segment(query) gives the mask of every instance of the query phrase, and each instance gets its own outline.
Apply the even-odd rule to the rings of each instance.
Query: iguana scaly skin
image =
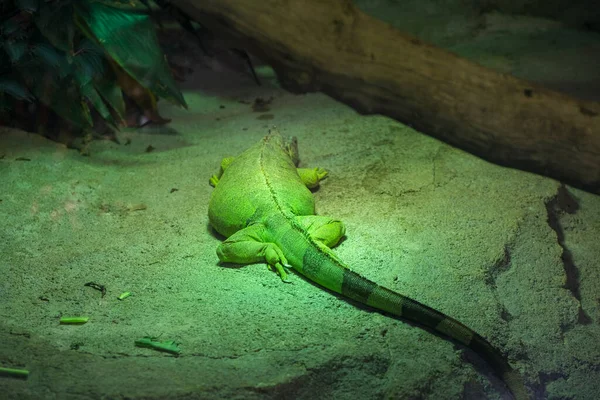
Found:
[[[208,215],[213,229],[228,238],[217,247],[217,254],[221,262],[245,264],[266,262],[270,269],[274,268],[284,281],[289,281],[284,267],[289,267],[321,286],[379,310],[421,324],[469,347],[486,360],[502,378],[516,398],[520,400],[529,398],[521,376],[513,370],[499,352],[481,336],[458,321],[405,296],[380,286],[352,271],[329,249],[337,244],[346,231],[341,221],[314,214],[314,200],[309,188],[316,187],[328,173],[320,168],[309,169],[296,168],[297,154],[292,146],[286,146],[276,129],[272,129],[266,137],[237,157],[223,159],[219,175],[211,177],[210,182],[215,187],[210,201]]]

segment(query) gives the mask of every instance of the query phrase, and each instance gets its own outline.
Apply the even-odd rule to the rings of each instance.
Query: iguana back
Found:
[[[277,133],[267,136],[234,159],[227,158],[222,162],[221,175],[209,202],[209,221],[216,231],[227,237],[247,226],[263,220],[265,216],[277,210],[284,211],[289,211],[295,215],[314,215],[314,199],[310,191],[303,182],[298,174],[289,154],[285,150],[282,138]]]

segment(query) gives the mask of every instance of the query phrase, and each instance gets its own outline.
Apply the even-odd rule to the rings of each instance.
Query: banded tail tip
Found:
[[[515,400],[531,400],[532,398],[530,395],[528,390],[525,385],[524,381],[523,376],[516,371],[511,369],[510,371],[505,372],[502,376],[503,381],[504,381],[511,392]]]

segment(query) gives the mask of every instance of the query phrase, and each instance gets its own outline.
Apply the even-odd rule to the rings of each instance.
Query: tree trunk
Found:
[[[171,0],[174,4],[219,35],[227,35],[274,67],[283,86],[295,92],[321,91],[353,107],[360,112],[383,114],[492,162],[542,174],[596,193],[600,193],[600,103],[580,100],[537,86],[529,82],[485,68],[444,50],[425,43],[361,12],[348,0]]]

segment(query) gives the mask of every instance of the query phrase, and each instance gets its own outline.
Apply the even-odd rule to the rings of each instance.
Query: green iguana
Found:
[[[291,268],[312,281],[332,291],[391,315],[404,318],[425,326],[469,347],[486,360],[501,377],[515,397],[520,400],[529,398],[522,378],[487,340],[458,321],[416,301],[381,286],[353,272],[331,250],[345,234],[345,228],[342,222],[328,217],[314,215],[314,200],[309,188],[315,188],[328,173],[320,168],[309,169],[297,167],[297,151],[293,145],[286,145],[275,127],[261,141],[238,156],[223,159],[219,174],[211,177],[210,184],[215,187],[210,201],[208,213],[210,223],[215,230],[228,238],[216,248],[220,262],[244,264],[264,262],[278,273],[283,281],[288,282],[286,268]]]

